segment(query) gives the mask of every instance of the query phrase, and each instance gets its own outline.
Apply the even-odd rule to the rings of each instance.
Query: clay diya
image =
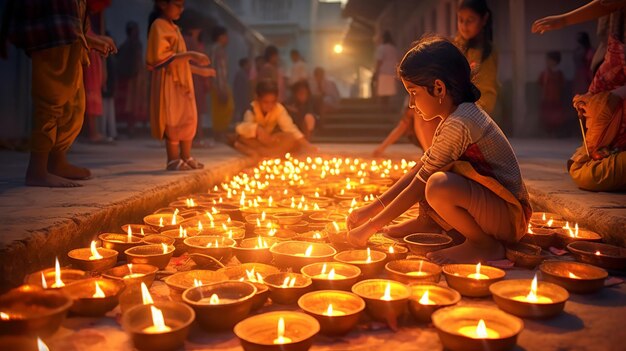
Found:
[[[130,248],[125,251],[125,254],[128,259],[128,262],[134,264],[147,264],[155,266],[163,270],[168,264],[174,252],[174,247],[163,244],[152,244],[150,245],[143,245]]]
[[[291,230],[299,234],[306,233],[304,232],[310,231],[309,227],[309,223],[306,221],[302,220],[298,222],[293,224],[287,224],[283,226],[286,229]]]
[[[410,291],[409,287],[399,282],[393,280],[377,279],[372,279],[359,282],[352,287],[352,292],[359,296],[365,301],[368,314],[375,320],[386,322],[393,328],[395,328],[397,318],[404,313],[408,304],[408,299],[410,296]]]
[[[256,228],[254,231],[254,236],[270,237],[279,239],[280,240],[290,240],[296,237],[298,233],[292,230],[281,228]]]
[[[264,284],[268,286],[270,293],[270,297],[274,303],[286,305],[295,304],[302,295],[311,290],[312,280],[304,275],[296,273],[277,273],[275,274],[271,274],[264,278]]]
[[[279,242],[279,238],[265,237],[258,236],[260,237],[243,239],[238,246],[233,247],[234,254],[240,262],[245,263],[255,262],[262,263],[270,263],[272,260],[272,256],[270,249],[275,243]]]
[[[383,269],[385,265],[386,255],[385,253],[378,251],[374,251],[369,248],[365,250],[349,250],[338,253],[334,256],[334,260],[340,262],[350,264],[358,267],[361,271],[364,278],[371,278],[379,274]]]
[[[517,266],[526,268],[533,269],[543,261],[547,256],[542,255],[542,251],[541,247],[532,244],[524,243],[511,243],[506,245],[506,258],[511,261]]]
[[[118,280],[123,282],[127,285],[140,284],[141,282],[145,283],[147,287],[151,286],[155,278],[158,267],[146,264],[127,264],[112,268],[104,272],[102,276],[105,278],[113,280]]]
[[[356,266],[339,262],[319,262],[305,266],[301,269],[301,273],[312,280],[314,290],[341,290],[350,291],[351,287],[357,282],[361,275],[361,270]]]
[[[296,211],[287,210],[285,211],[277,212],[272,214],[272,217],[277,221],[279,225],[293,225],[301,221],[304,215],[302,212]]]
[[[295,239],[297,240],[311,242],[318,242],[323,243],[328,241],[328,234],[324,231],[319,231],[314,230],[310,231],[298,234]]]
[[[193,309],[187,305],[183,303],[167,301],[160,301],[153,304],[137,305],[130,308],[122,315],[121,323],[124,330],[129,333],[135,347],[139,350],[154,350],[161,351],[176,350],[182,347],[188,335],[190,327],[195,318],[195,313]]]
[[[247,317],[251,310],[253,303],[253,298],[256,293],[256,287],[252,284],[248,282],[232,281],[225,281],[186,289],[182,296],[183,301],[192,307],[196,313],[196,319],[202,328],[208,331],[225,330],[233,328],[235,324]]]
[[[445,277],[449,287],[461,293],[461,295],[469,297],[484,297],[490,295],[489,287],[490,285],[503,279],[506,274],[503,270],[489,266],[482,266],[480,263],[476,265],[466,264],[453,264],[443,266],[442,271]]]
[[[432,315],[432,320],[444,348],[453,351],[486,350],[493,351],[504,351],[513,349],[517,343],[517,337],[524,327],[523,320],[497,309],[488,307],[458,306],[452,306],[437,310]]]
[[[114,250],[118,252],[118,260],[122,260],[126,259],[124,252],[128,249],[134,247],[145,244],[141,241],[143,237],[134,236],[130,230],[127,234],[109,233],[103,233],[98,236],[102,243],[102,247],[108,249]]]
[[[61,268],[58,259],[55,259],[55,267],[42,270],[28,275],[25,279],[25,283],[38,286],[47,289],[58,289],[70,284],[72,284],[77,281],[88,278],[88,277],[85,271],[75,269]]]
[[[418,322],[427,323],[431,321],[431,315],[437,310],[441,308],[451,306],[457,304],[461,299],[461,295],[455,290],[443,286],[428,284],[412,284],[408,287],[412,290],[409,299],[409,310],[411,314]]]
[[[544,280],[561,286],[572,293],[585,294],[597,292],[603,288],[605,280],[608,276],[607,271],[601,268],[586,264],[577,262],[555,261],[546,261],[541,264],[540,269]]]
[[[424,284],[437,283],[439,282],[442,270],[439,265],[423,260],[412,260],[398,260],[389,262],[385,265],[385,269],[390,278],[406,284],[413,283],[420,283]]]
[[[174,229],[177,229],[180,223],[181,223],[185,220],[182,216],[178,215],[177,211],[173,213],[164,213],[152,214],[147,216],[143,218],[144,223],[150,226],[159,232],[162,231]]]
[[[347,334],[356,326],[359,321],[360,316],[365,307],[365,301],[358,296],[350,292],[330,290],[324,290],[306,293],[298,301],[298,306],[304,311],[315,318],[320,323],[320,333],[325,335],[334,336],[339,336]]]
[[[217,271],[226,275],[229,280],[239,280],[258,281],[263,282],[263,279],[269,275],[279,273],[279,269],[273,266],[267,264],[259,263],[244,263],[239,265],[234,266],[230,266],[219,269]]]
[[[403,241],[408,247],[411,252],[416,255],[420,256],[424,256],[428,253],[450,247],[452,244],[452,239],[448,236],[443,234],[429,233],[415,233],[404,237]]]
[[[266,313],[250,317],[238,323],[233,330],[235,334],[239,339],[244,350],[247,351],[306,351],[312,346],[313,338],[320,332],[320,325],[315,318],[300,312],[279,311]]]
[[[147,235],[143,237],[142,242],[147,245],[156,244],[164,244],[168,246],[174,246],[175,242],[175,239],[171,237],[165,235],[159,234],[150,234],[152,235]]]
[[[236,244],[235,240],[221,236],[199,235],[200,236],[191,237],[184,240],[184,243],[187,248],[187,252],[191,254],[196,253],[210,256],[222,262],[227,262],[232,257],[233,251],[232,249]]]
[[[190,288],[228,280],[228,276],[223,273],[218,271],[202,270],[189,270],[191,271],[180,272],[170,275],[164,279],[165,284],[168,286],[171,298],[176,301],[181,301],[181,296],[184,291]]]
[[[565,223],[564,218],[560,215],[555,213],[545,212],[534,212],[531,217],[530,223],[534,229],[534,227],[539,227],[549,229],[554,229],[562,227]]]
[[[114,266],[117,262],[118,252],[112,249],[100,248],[96,248],[96,241],[92,241],[90,247],[91,248],[80,248],[69,251],[68,256],[69,260],[73,267],[86,271],[101,271],[106,270]]]
[[[577,261],[590,264],[607,269],[626,270],[626,249],[624,248],[612,245],[600,243],[586,242],[575,242],[568,245],[567,248],[572,254]]]
[[[578,224],[575,224],[575,227],[570,227],[567,221],[565,226],[556,230],[555,242],[556,246],[561,247],[565,247],[569,244],[576,241],[591,242],[602,242],[602,237],[598,234],[592,231],[578,228]]]
[[[71,299],[60,291],[48,290],[32,285],[23,285],[0,296],[0,334],[5,335],[12,335],[35,336],[47,337],[55,333],[59,328],[73,303]]]
[[[408,248],[399,245],[395,245],[391,244],[392,245],[379,245],[372,247],[372,250],[380,251],[385,253],[387,257],[386,260],[387,263],[393,261],[406,259],[408,252]]]
[[[320,243],[313,243],[297,241],[286,241],[284,242],[277,243],[270,248],[275,264],[281,268],[291,268],[295,271],[299,271],[303,266],[314,263],[327,261],[336,254],[336,250],[328,244]]]
[[[117,306],[119,301],[119,295],[125,286],[121,281],[105,279],[88,279],[79,281],[74,284],[62,288],[62,292],[72,298],[74,302],[70,310],[74,314],[81,316],[96,317],[100,317]]]
[[[200,231],[195,227],[183,228],[181,225],[178,230],[170,230],[162,232],[161,231],[161,235],[166,236],[174,240],[172,244],[175,247],[174,256],[179,256],[186,252],[187,252],[187,248],[184,244],[184,239],[195,236],[199,235]]]
[[[547,249],[555,244],[556,233],[554,229],[544,228],[540,227],[532,228],[530,224],[527,233],[522,237],[521,242],[527,243],[531,244],[536,245],[544,249]]]
[[[493,284],[489,288],[498,307],[504,311],[521,317],[532,318],[548,318],[557,315],[563,311],[565,304],[569,297],[568,291],[556,284],[545,282],[538,282],[536,274],[533,280],[524,279],[499,281]]]
[[[345,250],[352,249],[352,245],[349,244],[347,240],[347,227],[344,218],[344,221],[339,222],[335,221],[327,224],[325,230],[327,233],[329,242],[339,251],[343,251]]]

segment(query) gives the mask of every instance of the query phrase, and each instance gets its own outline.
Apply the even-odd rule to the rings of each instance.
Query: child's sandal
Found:
[[[168,162],[166,168],[166,170],[171,171],[184,171],[193,169],[186,163],[186,162],[181,159],[177,159]]]
[[[188,159],[184,161],[191,169],[203,169],[205,165],[197,161],[192,157],[189,157]]]

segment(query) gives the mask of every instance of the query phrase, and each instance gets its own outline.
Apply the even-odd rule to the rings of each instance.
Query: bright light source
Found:
[[[343,46],[340,44],[335,44],[334,49],[333,47],[333,51],[337,54],[341,54],[343,51]]]

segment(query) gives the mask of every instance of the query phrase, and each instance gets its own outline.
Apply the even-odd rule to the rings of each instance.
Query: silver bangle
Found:
[[[378,195],[375,196],[376,198],[383,208],[383,209],[387,207],[385,205],[379,197]]]

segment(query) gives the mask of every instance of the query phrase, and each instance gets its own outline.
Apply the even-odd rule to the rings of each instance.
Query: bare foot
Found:
[[[52,174],[61,177],[74,180],[85,180],[90,179],[91,173],[89,169],[73,165],[67,162],[60,162],[54,163],[50,162],[48,166],[48,171]]]
[[[57,176],[53,174],[49,173],[39,175],[27,174],[25,180],[25,185],[29,186],[48,187],[58,187],[65,188],[78,187],[82,187],[82,185],[65,178]]]
[[[503,245],[498,240],[492,239],[479,244],[467,240],[462,244],[449,248],[433,252],[427,254],[427,258],[437,264],[460,263],[474,263],[499,260],[503,259],[505,256],[505,250]]]
[[[394,225],[387,226],[382,229],[382,232],[388,236],[394,238],[401,238],[410,234],[417,233],[439,233],[442,228],[435,223],[430,217],[426,215],[422,215],[414,219],[405,221],[401,223]]]

